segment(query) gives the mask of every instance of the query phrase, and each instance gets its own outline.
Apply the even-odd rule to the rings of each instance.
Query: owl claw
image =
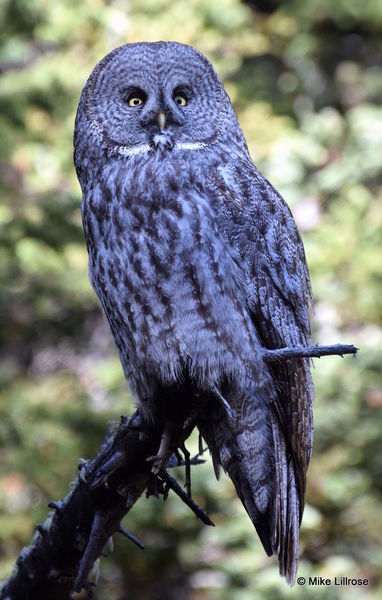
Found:
[[[160,456],[158,451],[158,454],[147,458],[146,459],[147,462],[153,462],[152,466],[151,471],[154,475],[158,475],[165,467],[167,462],[167,456],[165,457]]]
[[[146,459],[147,462],[152,461],[153,465],[151,470],[154,475],[158,475],[166,466],[169,458],[169,454],[171,442],[171,434],[170,430],[167,426],[163,432],[161,439],[160,446],[157,454]]]

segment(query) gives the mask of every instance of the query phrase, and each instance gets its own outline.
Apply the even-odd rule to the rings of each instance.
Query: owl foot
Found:
[[[152,461],[153,463],[151,470],[154,475],[158,475],[166,466],[168,461],[170,448],[172,439],[171,431],[169,427],[165,427],[162,435],[159,449],[157,454],[146,459],[148,462]]]

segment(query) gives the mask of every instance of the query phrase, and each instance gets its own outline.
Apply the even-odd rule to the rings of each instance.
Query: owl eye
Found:
[[[129,97],[127,101],[129,106],[132,107],[136,107],[142,104],[143,104],[144,100],[141,96],[136,95],[132,95],[134,96]]]
[[[185,106],[187,105],[187,101],[186,97],[182,94],[176,94],[174,97],[174,102],[179,106]]]

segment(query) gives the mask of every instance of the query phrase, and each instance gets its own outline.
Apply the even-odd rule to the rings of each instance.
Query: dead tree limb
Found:
[[[122,417],[118,428],[107,436],[98,455],[89,462],[82,461],[79,466],[79,473],[73,488],[63,500],[51,503],[50,507],[54,509],[44,524],[38,526],[31,544],[21,552],[12,575],[2,586],[0,593],[1,600],[68,600],[72,590],[91,589],[88,579],[89,572],[113,533],[122,533],[142,548],[141,543],[121,526],[121,520],[150,485],[151,479],[155,478],[160,486],[171,481],[163,471],[157,479],[151,474],[151,464],[146,459],[158,450],[161,433],[144,425],[137,410],[132,418]],[[188,497],[188,504],[204,522],[208,522],[208,516]]]

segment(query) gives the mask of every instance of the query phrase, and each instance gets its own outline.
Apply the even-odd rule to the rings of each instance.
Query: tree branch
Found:
[[[98,455],[90,462],[80,461],[79,473],[73,488],[63,500],[49,504],[54,510],[43,525],[39,525],[30,545],[21,551],[13,573],[0,589],[0,599],[6,600],[67,600],[72,590],[77,591],[84,587],[89,590],[88,575],[95,561],[100,555],[110,536],[118,531],[142,547],[141,542],[121,526],[122,520],[154,478],[161,487],[163,483],[151,473],[151,465],[146,459],[157,451],[160,443],[160,432],[143,424],[138,410],[132,418],[122,417],[118,428],[107,435]],[[188,504],[205,523],[208,519],[207,515],[188,497]],[[159,478],[175,487],[173,478],[167,479],[167,473],[162,471]]]
[[[359,349],[352,345],[347,345],[338,344],[334,345],[326,346],[315,345],[308,347],[285,348],[273,349],[263,349],[263,360],[266,362],[282,361],[284,360],[306,358],[319,358],[323,356],[336,355],[342,356],[346,354],[351,354],[356,355]]]

